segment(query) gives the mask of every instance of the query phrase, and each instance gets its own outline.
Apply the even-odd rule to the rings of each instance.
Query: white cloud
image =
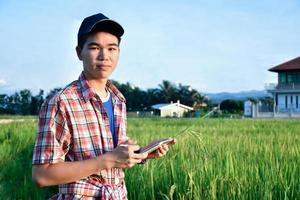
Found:
[[[3,79],[0,79],[0,88],[2,86],[6,86],[7,85],[7,81]]]

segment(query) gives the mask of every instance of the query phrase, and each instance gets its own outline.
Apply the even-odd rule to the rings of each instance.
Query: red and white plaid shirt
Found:
[[[114,149],[112,134],[109,125],[109,120],[102,103],[98,96],[93,92],[82,72],[79,79],[73,82],[53,97],[45,101],[40,111],[38,130],[33,155],[33,159],[32,164],[40,164],[77,161],[90,159],[103,154],[110,152]],[[84,197],[84,199],[126,199],[127,193],[124,178],[124,173],[122,169],[116,168],[108,170],[103,170],[95,175],[81,179],[75,182],[59,185],[59,194],[54,197],[56,199],[78,199]],[[112,97],[114,112],[115,133],[119,143],[126,134],[126,111],[125,98],[109,80],[106,86]]]

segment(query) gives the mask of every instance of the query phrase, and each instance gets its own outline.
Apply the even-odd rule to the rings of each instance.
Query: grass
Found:
[[[146,166],[138,167],[127,171],[127,180],[129,195],[133,199],[175,199],[296,199],[300,197],[300,162],[299,158],[300,152],[300,128],[299,121],[294,120],[207,120],[203,121],[197,120],[177,120],[172,119],[158,120],[150,120],[132,119],[129,124],[128,134],[145,144],[155,138],[173,136],[190,126],[188,131],[177,137],[178,144],[174,146],[166,157],[158,160],[148,162]],[[139,182],[146,184],[142,188],[143,194],[136,187]],[[136,177],[140,178],[138,182]]]
[[[46,199],[48,194],[53,193],[55,189],[54,188],[40,189],[33,185],[31,178],[31,163],[33,147],[35,138],[36,126],[36,122],[34,122],[30,119],[26,119],[25,121],[21,122],[6,124],[0,124],[0,199]]]
[[[27,116],[21,115],[5,115],[7,114],[3,115],[1,113],[0,117],[0,121],[2,119],[17,119],[15,120],[22,119],[37,119],[37,116],[31,115],[25,115]]]
[[[163,137],[176,137],[178,143],[171,148],[167,156],[156,160],[147,161],[146,164],[126,170],[126,182],[129,199],[300,199],[300,123],[296,120],[253,120],[231,119],[208,119],[204,120],[194,119],[174,119],[128,118],[128,135],[139,141],[140,145],[145,145],[152,140]],[[42,189],[36,188],[31,181],[31,161],[36,129],[36,123],[29,118],[22,122],[7,124],[0,124],[0,199],[44,199],[57,192],[55,187]]]

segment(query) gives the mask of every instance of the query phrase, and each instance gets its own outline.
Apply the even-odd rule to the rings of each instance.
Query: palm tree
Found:
[[[179,98],[178,97],[176,93],[176,89],[177,90],[175,85],[169,81],[165,80],[164,79],[160,85],[159,83],[159,87],[163,100],[166,102],[175,101]]]

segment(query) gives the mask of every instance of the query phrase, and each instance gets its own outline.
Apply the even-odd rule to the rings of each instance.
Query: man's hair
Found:
[[[87,34],[82,35],[79,39],[78,42],[78,47],[81,49],[83,49],[83,47],[85,43],[86,42],[88,37],[98,32],[102,32],[98,30],[96,31],[94,31]],[[118,45],[120,45],[121,39],[121,38],[115,35],[117,37],[118,41]],[[107,32],[113,35],[115,34],[108,32],[110,31],[104,31],[103,29],[103,32]]]

